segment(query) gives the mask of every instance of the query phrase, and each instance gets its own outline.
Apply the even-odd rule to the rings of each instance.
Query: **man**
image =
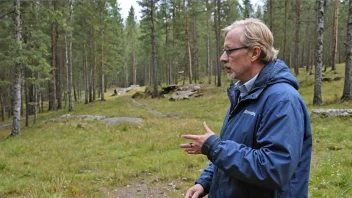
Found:
[[[297,91],[299,85],[284,62],[276,58],[278,51],[274,49],[272,33],[264,23],[257,19],[239,20],[222,30],[225,34],[224,51],[220,59],[223,63],[229,78],[240,80],[228,88],[228,93],[231,104],[225,118],[219,138],[203,123],[206,133],[203,135],[184,135],[183,138],[190,139],[192,143],[179,145],[189,154],[205,154],[211,162],[209,166],[196,181],[194,186],[187,191],[185,197],[190,198],[202,197],[209,193],[209,198],[268,198],[279,197],[300,198],[308,196],[308,188],[312,143],[312,139],[309,115],[303,100]]]

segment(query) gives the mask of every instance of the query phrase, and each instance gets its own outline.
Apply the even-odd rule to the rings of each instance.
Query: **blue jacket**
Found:
[[[297,81],[283,61],[277,60],[269,63],[262,69],[249,93],[237,102],[237,97],[240,93],[236,86],[231,85],[228,92],[231,105],[226,115],[221,132],[219,137],[215,135],[210,136],[203,145],[202,153],[206,155],[211,162],[209,166],[196,181],[204,187],[205,193],[209,193],[209,198],[274,198],[278,197],[291,198],[300,198],[307,197],[312,145],[312,138],[309,115],[303,100],[297,91],[299,86]]]

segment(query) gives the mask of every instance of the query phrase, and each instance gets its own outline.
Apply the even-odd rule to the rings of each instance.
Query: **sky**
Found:
[[[117,0],[118,4],[120,5],[122,18],[123,18],[125,22],[128,16],[129,11],[131,7],[132,6],[133,6],[135,11],[135,15],[137,16],[137,20],[140,21],[141,14],[140,13],[141,8],[140,7],[137,2],[137,0]]]
[[[137,20],[140,21],[141,14],[140,11],[141,9],[137,2],[137,0],[118,0],[118,2],[121,8],[121,12],[122,18],[123,18],[125,22],[128,16],[128,13],[132,4],[133,8],[134,6],[136,17],[137,15]],[[264,0],[250,0],[255,9],[257,5],[263,5]]]

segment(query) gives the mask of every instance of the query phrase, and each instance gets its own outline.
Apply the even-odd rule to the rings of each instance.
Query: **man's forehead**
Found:
[[[243,27],[237,27],[233,29],[228,32],[225,38],[224,46],[231,45],[235,45],[236,43],[240,43],[240,37],[243,31]]]

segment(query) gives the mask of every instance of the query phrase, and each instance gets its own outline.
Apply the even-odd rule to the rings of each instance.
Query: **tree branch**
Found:
[[[7,13],[1,16],[0,15],[0,20],[5,17],[5,16],[9,14],[14,13],[14,11],[11,11]]]

